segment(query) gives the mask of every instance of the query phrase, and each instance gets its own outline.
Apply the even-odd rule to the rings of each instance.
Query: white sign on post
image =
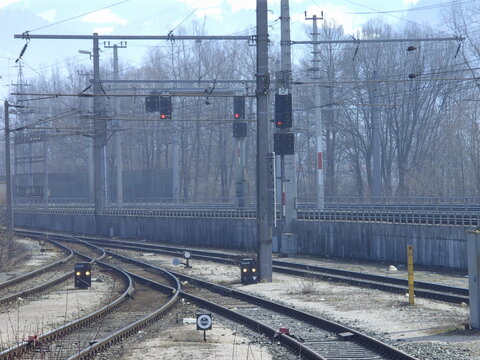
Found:
[[[212,318],[210,313],[197,313],[197,330],[203,330],[204,332],[204,341],[206,341],[206,330],[211,330],[212,328]]]
[[[211,314],[197,314],[197,330],[211,330],[212,326],[212,321]]]

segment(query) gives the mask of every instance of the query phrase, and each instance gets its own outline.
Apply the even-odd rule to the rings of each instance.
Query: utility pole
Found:
[[[376,104],[378,101],[377,90],[378,92],[377,75],[377,70],[375,69],[373,73],[373,83],[371,107],[372,135],[373,161],[372,167],[373,183],[373,196],[378,199],[381,195],[381,154],[380,133],[380,129],[378,115],[378,107]]]
[[[117,207],[123,207],[123,179],[122,175],[123,171],[122,152],[121,141],[121,131],[120,120],[113,119],[112,123],[112,127],[114,131],[114,145],[116,176],[116,203]],[[119,44],[110,45],[110,42],[104,43],[104,48],[113,48],[113,55],[114,79],[115,81],[119,80],[118,55],[118,48],[126,48],[128,44],[122,40]],[[118,99],[115,95],[113,98],[113,112],[115,118],[118,114]]]
[[[12,184],[11,172],[10,155],[10,136],[9,113],[9,105],[8,101],[4,101],[4,121],[5,153],[6,182],[6,220],[7,242],[7,246],[11,248],[13,241],[13,211]]]
[[[313,80],[317,81],[314,85],[314,116],[316,124],[315,128],[316,130],[316,163],[317,167],[316,176],[316,202],[317,208],[323,210],[324,208],[324,185],[323,162],[323,140],[322,135],[323,131],[320,105],[321,101],[320,90],[320,85],[317,83],[320,79],[319,54],[318,45],[316,42],[318,41],[318,33],[317,16],[313,14],[313,17],[304,19],[313,21],[313,29],[312,40],[314,41],[313,48],[313,63],[312,67],[313,75]],[[320,20],[323,20],[323,11],[320,18]]]
[[[30,200],[33,193],[33,151],[31,142],[27,141],[18,142],[15,139],[14,143],[15,167],[15,174],[17,178],[17,187],[24,186],[25,190],[20,192],[22,195]],[[24,83],[23,70],[23,63],[20,59],[18,63],[18,71],[17,82],[15,85],[20,93],[24,93],[26,84]],[[21,126],[25,125],[28,121],[28,114],[23,110],[18,110],[18,119]],[[28,139],[28,134],[31,130],[25,130],[21,133],[24,139]],[[23,101],[24,96],[18,95],[17,98],[17,102]],[[25,176],[25,180],[20,180],[21,175]],[[21,170],[18,170],[20,166]]]
[[[246,137],[238,137],[236,139],[237,159],[236,182],[237,207],[243,207],[247,206],[247,178],[246,174],[247,170],[246,165]]]
[[[89,146],[88,149],[87,167],[88,175],[88,198],[89,202],[93,202],[94,194],[94,177],[93,172],[94,174],[93,167],[93,146]],[[87,72],[79,71],[77,72],[79,76],[83,76],[85,79],[85,89],[86,89],[90,86],[91,80],[88,78],[92,76],[92,72]],[[82,109],[79,110],[82,111]]]
[[[26,162],[27,168],[27,182],[26,195],[32,202],[33,190],[33,164],[32,160],[33,156],[32,142],[27,142],[28,146],[27,154],[28,154],[24,160],[24,165]],[[19,60],[18,67],[19,69],[17,82],[20,92],[25,92],[24,86],[25,86],[23,74],[23,62]],[[26,114],[22,111],[19,111],[20,119],[20,123],[23,127],[28,121]],[[24,132],[27,137],[30,130],[25,130]],[[18,102],[18,96],[17,98],[17,104]]]
[[[238,207],[243,207],[247,206],[247,179],[246,172],[247,174],[246,161],[246,147],[247,125],[245,121],[246,113],[246,98],[242,96],[234,96],[234,113],[233,134],[235,140],[235,144],[237,160],[235,172],[236,184],[236,198]],[[238,105],[238,109],[235,108]]]
[[[179,153],[180,148],[179,141],[180,133],[179,128],[180,130],[179,122],[174,120],[176,118],[172,112],[172,118],[173,120],[171,125],[172,143],[172,173],[173,197],[174,201],[178,203],[180,199],[180,191],[179,193],[180,188],[179,184],[180,178],[180,171],[179,173],[180,168],[179,164],[180,160]]]
[[[297,218],[296,207],[297,188],[296,179],[295,155],[281,155],[282,157],[282,199],[285,209],[284,225],[283,232],[293,234],[295,222]],[[291,93],[291,56],[290,33],[289,0],[281,0],[281,62],[282,84],[277,84],[279,93],[287,94]]]
[[[48,172],[48,145],[46,135],[45,138],[43,142],[43,160],[44,158],[43,167],[43,172],[44,176],[43,185],[43,198],[45,205],[48,205],[49,193]]]
[[[98,34],[94,32],[93,41],[93,126],[93,148],[94,170],[94,192],[95,214],[95,233],[100,235],[101,231],[100,216],[106,205],[106,156],[106,119],[105,98],[104,98],[100,80],[99,51],[99,43]]]
[[[142,35],[99,35],[95,33],[91,35],[59,35],[31,34],[27,32],[20,34],[14,34],[14,38],[18,38],[30,41],[34,39],[82,40],[93,39],[93,60],[94,64],[93,89],[93,125],[94,191],[95,221],[95,233],[101,233],[100,216],[106,205],[106,171],[105,167],[106,143],[106,115],[104,95],[99,74],[99,39],[106,40],[166,40],[170,41],[187,40],[199,41],[204,40],[229,40],[234,41],[243,40],[251,42],[257,39],[257,110],[258,114],[257,121],[257,135],[261,141],[256,142],[262,158],[257,168],[258,174],[263,174],[257,186],[257,194],[261,198],[257,203],[258,238],[260,255],[259,260],[263,265],[260,270],[264,267],[264,279],[271,279],[272,266],[271,262],[271,228],[268,223],[266,194],[266,163],[265,158],[268,151],[268,85],[269,81],[268,66],[268,41],[267,0],[257,0],[257,36],[244,35],[236,36],[175,36],[171,34],[164,36],[152,35],[148,36]],[[266,250],[270,251],[266,258]]]
[[[256,171],[257,221],[258,263],[260,274],[260,281],[265,282],[272,282],[272,230],[273,196],[268,196],[267,183],[267,179],[269,147],[269,127],[268,102],[269,81],[268,62],[268,39],[267,0],[257,0],[256,22],[257,36],[256,51],[257,55],[256,88],[257,110],[257,162]]]

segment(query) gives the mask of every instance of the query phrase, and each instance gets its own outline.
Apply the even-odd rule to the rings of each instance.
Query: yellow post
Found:
[[[414,280],[413,259],[413,245],[407,245],[407,256],[408,274],[408,278],[409,298],[409,303],[410,305],[414,305]]]

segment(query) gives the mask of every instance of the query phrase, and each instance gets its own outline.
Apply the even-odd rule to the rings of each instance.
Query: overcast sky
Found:
[[[171,30],[178,31],[179,26],[188,29],[195,23],[205,27],[207,35],[254,34],[256,0],[250,0],[92,0],[74,1],[58,0],[0,0],[0,96],[2,101],[8,94],[8,85],[17,82],[17,68],[15,62],[26,41],[19,39],[13,39],[13,35],[28,31],[33,34],[91,34],[96,32],[100,34],[145,35],[167,35]],[[370,18],[379,16],[379,12],[400,10],[382,14],[383,19],[397,26],[402,26],[411,21],[431,26],[441,32],[440,14],[452,0],[337,0],[333,1],[313,0],[290,0],[292,40],[306,40],[304,11],[310,16],[323,10],[325,19],[333,19],[344,26],[346,33],[352,33]],[[47,72],[54,67],[63,65],[67,62],[79,66],[92,66],[88,55],[78,53],[78,49],[91,50],[91,41],[83,40],[32,40],[23,56],[24,66],[24,73],[26,77]],[[129,41],[127,48],[119,50],[119,57],[131,64],[141,64],[145,53],[150,46],[155,46],[156,42]],[[280,28],[277,20],[280,15],[280,0],[270,0],[269,5],[269,19],[271,26],[271,36],[279,36]],[[111,56],[111,51],[105,48],[101,55],[103,60]],[[10,87],[10,91],[14,91],[14,87]]]

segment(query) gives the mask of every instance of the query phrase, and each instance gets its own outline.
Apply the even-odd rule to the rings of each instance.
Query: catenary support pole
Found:
[[[123,161],[122,157],[121,134],[121,129],[120,120],[116,119],[115,118],[119,113],[118,108],[118,97],[113,97],[114,104],[114,120],[112,126],[115,132],[114,135],[115,168],[116,188],[116,207],[123,207]],[[119,81],[118,49],[119,47],[124,48],[127,46],[121,42],[120,45],[116,44],[112,46],[106,45],[106,47],[112,47],[113,49],[114,80]]]
[[[173,199],[178,203],[180,199],[180,164],[179,166],[180,159],[179,152],[180,148],[179,141],[179,133],[178,128],[179,130],[178,122],[175,121],[175,125],[172,126],[173,130],[173,138],[174,138],[172,146],[172,173],[173,195]]]
[[[258,254],[258,264],[260,272],[260,282],[272,282],[272,229],[269,223],[269,206],[273,208],[273,204],[269,204],[267,193],[267,158],[269,150],[269,126],[268,103],[269,78],[268,65],[268,39],[267,0],[257,0],[256,25],[257,23],[257,41],[256,48],[257,52],[256,87],[257,109],[257,137],[256,182],[257,210],[257,232]]]
[[[10,248],[13,244],[13,217],[12,180],[11,175],[10,152],[10,136],[9,113],[9,105],[8,101],[4,101],[4,122],[5,151],[5,157],[6,179],[6,216],[7,246]]]
[[[89,145],[87,150],[88,176],[88,202],[93,204],[94,200],[94,179],[93,162],[94,164],[93,157],[93,140],[90,147]],[[84,88],[89,88],[91,81],[89,78],[93,73],[89,72],[78,71],[78,75],[84,78]],[[84,111],[83,108],[80,108],[80,111]]]
[[[284,232],[292,234],[294,233],[295,222],[297,218],[296,205],[297,189],[295,155],[284,155],[283,164],[285,177],[284,182],[285,196],[285,215]],[[290,27],[289,4],[289,0],[281,0],[281,67],[283,74],[283,86],[285,93],[291,93],[291,57],[290,34]]]
[[[43,198],[45,205],[48,205],[49,193],[48,169],[48,143],[47,138],[45,138],[42,145],[43,155],[43,160],[44,158],[43,165]]]
[[[318,40],[318,17],[314,14],[312,18],[306,18],[306,20],[313,20],[313,32],[312,39],[314,43],[313,46],[313,61],[312,65],[314,85],[314,117],[315,121],[316,149],[316,204],[318,209],[324,209],[324,185],[323,162],[323,140],[322,133],[323,135],[321,112],[320,106],[321,102],[320,85],[318,82],[320,80],[319,55],[318,44],[316,43]],[[323,17],[319,18],[323,20]]]
[[[374,70],[373,75],[372,91],[371,110],[372,132],[372,137],[373,159],[372,163],[373,191],[373,195],[376,199],[382,195],[381,190],[381,144],[380,127],[378,113],[379,113],[377,104],[378,102],[378,84],[376,83],[377,77],[377,72],[378,71]]]
[[[247,195],[246,158],[246,137],[236,137],[235,140],[237,161],[236,166],[236,197],[237,207],[243,207],[247,206]]]
[[[94,195],[95,217],[95,234],[101,234],[101,223],[100,225],[101,214],[106,205],[106,187],[105,181],[106,177],[105,170],[105,156],[106,134],[106,120],[105,97],[101,96],[95,96],[101,94],[102,90],[100,80],[99,51],[99,41],[96,32],[93,38],[93,92],[94,96],[93,100],[93,149],[94,171]]]

